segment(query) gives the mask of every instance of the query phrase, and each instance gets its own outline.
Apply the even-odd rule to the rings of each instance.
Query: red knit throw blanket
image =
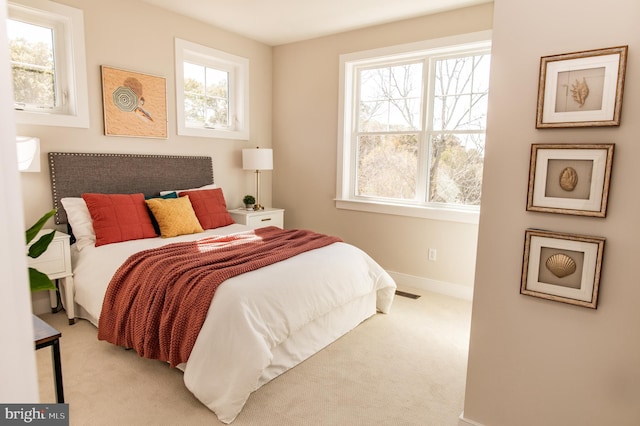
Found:
[[[341,241],[339,238],[302,230],[284,230],[274,227],[269,227],[227,236],[206,238],[198,241],[172,244],[134,254],[117,270],[108,287],[103,303],[98,330],[98,338],[122,346],[134,349],[140,356],[169,362],[172,367],[187,361],[203,323],[217,287],[228,278],[269,265],[307,251]]]

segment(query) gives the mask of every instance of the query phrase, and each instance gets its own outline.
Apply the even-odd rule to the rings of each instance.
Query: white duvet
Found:
[[[187,363],[179,366],[184,372],[184,380],[187,388],[225,423],[231,423],[240,412],[251,393],[263,384],[312,355],[352,329],[375,312],[388,313],[397,287],[393,280],[380,266],[361,250],[345,243],[335,243],[227,280],[217,289],[206,319]],[[98,324],[103,298],[111,277],[128,256],[138,251],[176,242],[196,240],[211,235],[225,235],[248,230],[244,225],[236,224],[202,233],[166,239],[157,238],[131,241],[97,247],[85,247],[80,251],[72,250],[76,304],[80,307],[78,315]]]

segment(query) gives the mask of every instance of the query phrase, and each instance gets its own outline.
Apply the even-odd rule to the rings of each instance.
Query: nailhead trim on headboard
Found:
[[[156,155],[132,154],[91,153],[76,153],[48,152],[53,206],[57,209],[56,224],[67,224],[66,213],[59,199],[67,197],[79,197],[86,192],[103,193],[142,193],[146,196],[153,196],[164,190],[192,188],[214,183],[212,158],[204,156]]]

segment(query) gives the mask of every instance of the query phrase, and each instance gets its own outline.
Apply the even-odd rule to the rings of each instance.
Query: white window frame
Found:
[[[61,106],[54,110],[15,110],[16,122],[20,124],[89,128],[89,114],[85,48],[83,14],[82,10],[47,0],[15,0],[8,3],[8,18],[20,20],[30,23],[46,24],[54,29],[54,48],[56,52],[56,90],[62,100]]]
[[[177,130],[178,135],[226,139],[248,140],[250,136],[249,103],[249,60],[245,58],[188,41],[175,38],[175,68],[176,90]],[[229,111],[231,124],[229,128],[199,128],[186,126],[186,121],[184,87],[184,61],[208,66],[216,69],[229,71]]]
[[[339,98],[337,158],[336,208],[343,209],[457,222],[477,224],[479,220],[479,206],[428,205],[368,199],[364,197],[356,197],[353,193],[356,165],[355,143],[350,142],[355,124],[353,110],[356,101],[354,87],[357,81],[356,68],[383,60],[408,60],[426,54],[451,53],[472,48],[491,47],[491,30],[383,48],[340,55],[339,86]]]

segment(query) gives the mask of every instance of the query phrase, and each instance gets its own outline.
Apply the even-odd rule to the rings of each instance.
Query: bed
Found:
[[[342,241],[328,240],[315,248],[302,250],[285,259],[246,269],[251,262],[236,262],[243,271],[231,275],[218,286],[210,302],[206,302],[206,312],[187,359],[173,358],[171,363],[183,371],[185,386],[224,423],[230,423],[238,416],[251,393],[261,386],[319,351],[377,312],[388,313],[394,297],[396,285],[389,275],[363,251]],[[194,245],[215,244],[215,249],[199,250],[218,254],[220,244],[243,244],[247,241],[261,240],[312,231],[268,229],[253,230],[243,225],[224,221],[203,226],[202,232],[185,233],[170,237],[143,237],[103,242],[100,216],[86,219],[88,207],[95,214],[94,197],[107,197],[110,202],[121,196],[142,197],[155,200],[145,203],[159,220],[162,212],[150,208],[156,205],[184,205],[185,194],[189,196],[196,212],[196,201],[223,193],[214,183],[211,157],[70,153],[49,153],[53,203],[57,209],[56,224],[68,226],[75,240],[72,249],[73,279],[68,287],[64,288],[67,314],[70,319],[83,318],[96,325],[100,337],[110,315],[120,315],[104,308],[121,289],[113,290],[126,264],[134,258],[146,260],[147,254]],[[164,235],[167,228],[164,221],[156,224]],[[159,265],[166,260],[164,253],[157,256]],[[198,215],[201,224],[208,220]],[[79,209],[85,217],[79,220]],[[137,320],[127,317],[129,324]]]

